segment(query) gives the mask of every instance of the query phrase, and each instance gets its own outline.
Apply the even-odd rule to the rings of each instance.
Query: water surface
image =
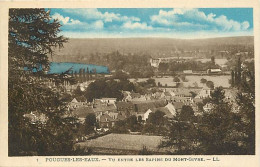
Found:
[[[87,70],[87,69],[91,72],[93,72],[95,68],[96,70],[96,72],[100,74],[102,73],[106,74],[110,73],[108,67],[104,66],[102,66],[90,64],[77,63],[63,62],[59,63],[55,62],[51,62],[50,65],[50,71],[49,69],[48,74],[60,74],[65,72],[71,68],[74,73],[77,72],[78,74],[80,69],[85,69],[86,72]]]

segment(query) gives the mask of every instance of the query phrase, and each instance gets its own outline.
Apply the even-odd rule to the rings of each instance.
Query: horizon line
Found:
[[[172,39],[189,40],[204,39],[208,39],[225,38],[234,38],[239,37],[237,38],[242,37],[254,37],[254,35],[243,35],[241,36],[223,36],[209,37],[193,38],[181,38],[175,37],[177,38],[173,37],[160,37],[156,36],[152,37],[151,36],[147,37],[146,36],[142,37],[119,37],[121,36],[117,37],[81,37],[83,38],[75,37],[68,37],[64,36],[67,38],[72,39],[152,39],[150,38],[157,39]]]

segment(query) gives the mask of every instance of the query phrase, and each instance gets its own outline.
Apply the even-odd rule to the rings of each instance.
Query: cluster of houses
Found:
[[[100,128],[110,128],[114,126],[117,121],[123,120],[127,118],[132,115],[134,115],[145,123],[147,120],[150,114],[159,110],[159,111],[163,112],[168,119],[172,119],[176,114],[176,113],[180,111],[184,105],[188,105],[192,107],[196,115],[201,114],[198,108],[198,103],[202,103],[204,98],[210,97],[211,90],[207,88],[198,89],[182,88],[165,88],[158,92],[143,95],[134,92],[126,91],[123,92],[124,96],[123,100],[118,102],[116,98],[108,98],[94,99],[93,102],[88,102],[84,97],[74,98],[68,105],[69,113],[77,117],[83,123],[85,119],[88,114],[95,114],[98,123]],[[227,90],[227,100],[234,100],[235,96]],[[203,106],[204,111],[209,111],[213,106],[208,103]]]
[[[176,114],[178,112],[180,112],[183,106],[187,105],[192,107],[196,115],[202,114],[198,107],[198,103],[202,103],[204,99],[210,97],[212,89],[207,88],[162,88],[154,93],[142,95],[138,93],[127,91],[123,91],[124,98],[120,102],[115,98],[107,98],[95,99],[91,102],[88,102],[84,96],[75,97],[68,103],[67,110],[68,115],[72,115],[78,118],[81,123],[84,123],[85,119],[88,114],[95,114],[98,123],[100,128],[110,128],[114,126],[117,121],[123,120],[131,116],[131,115],[135,115],[139,120],[141,119],[145,124],[150,114],[155,112],[159,110],[159,111],[163,112],[168,119],[172,119]],[[30,119],[32,123],[40,122],[45,123],[47,119],[44,115],[35,111],[28,114],[25,114],[24,117]],[[226,100],[234,104],[235,98],[235,92],[231,89],[225,89],[226,96]],[[207,112],[211,110],[213,106],[209,102],[203,105],[203,110]],[[238,105],[233,107],[237,110]]]

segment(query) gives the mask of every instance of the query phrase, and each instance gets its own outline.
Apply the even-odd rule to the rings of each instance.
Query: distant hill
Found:
[[[66,61],[71,60],[72,57],[86,57],[91,54],[102,53],[110,53],[116,51],[127,54],[132,53],[147,53],[153,55],[160,53],[169,53],[173,52],[177,50],[210,50],[218,47],[218,50],[226,48],[222,46],[237,45],[254,46],[254,36],[242,36],[240,37],[226,37],[220,38],[198,39],[184,39],[162,38],[97,38],[93,39],[89,38],[81,39],[69,39],[68,43],[64,43],[64,48],[56,51],[56,54],[61,56],[54,56],[52,61]]]

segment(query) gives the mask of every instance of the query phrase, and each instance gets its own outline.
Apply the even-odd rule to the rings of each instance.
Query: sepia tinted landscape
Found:
[[[182,39],[170,37],[127,37],[87,38],[67,37],[61,33],[62,27],[68,25],[61,16],[46,9],[9,9],[9,43],[8,58],[9,62],[8,95],[8,156],[84,155],[255,155],[255,78],[254,55],[254,39],[253,35],[220,37]],[[241,32],[244,26],[248,26],[244,21],[241,25]],[[186,9],[183,13],[175,11],[178,15],[185,15]],[[71,26],[76,21],[71,19]],[[212,21],[209,13],[208,20]]]

